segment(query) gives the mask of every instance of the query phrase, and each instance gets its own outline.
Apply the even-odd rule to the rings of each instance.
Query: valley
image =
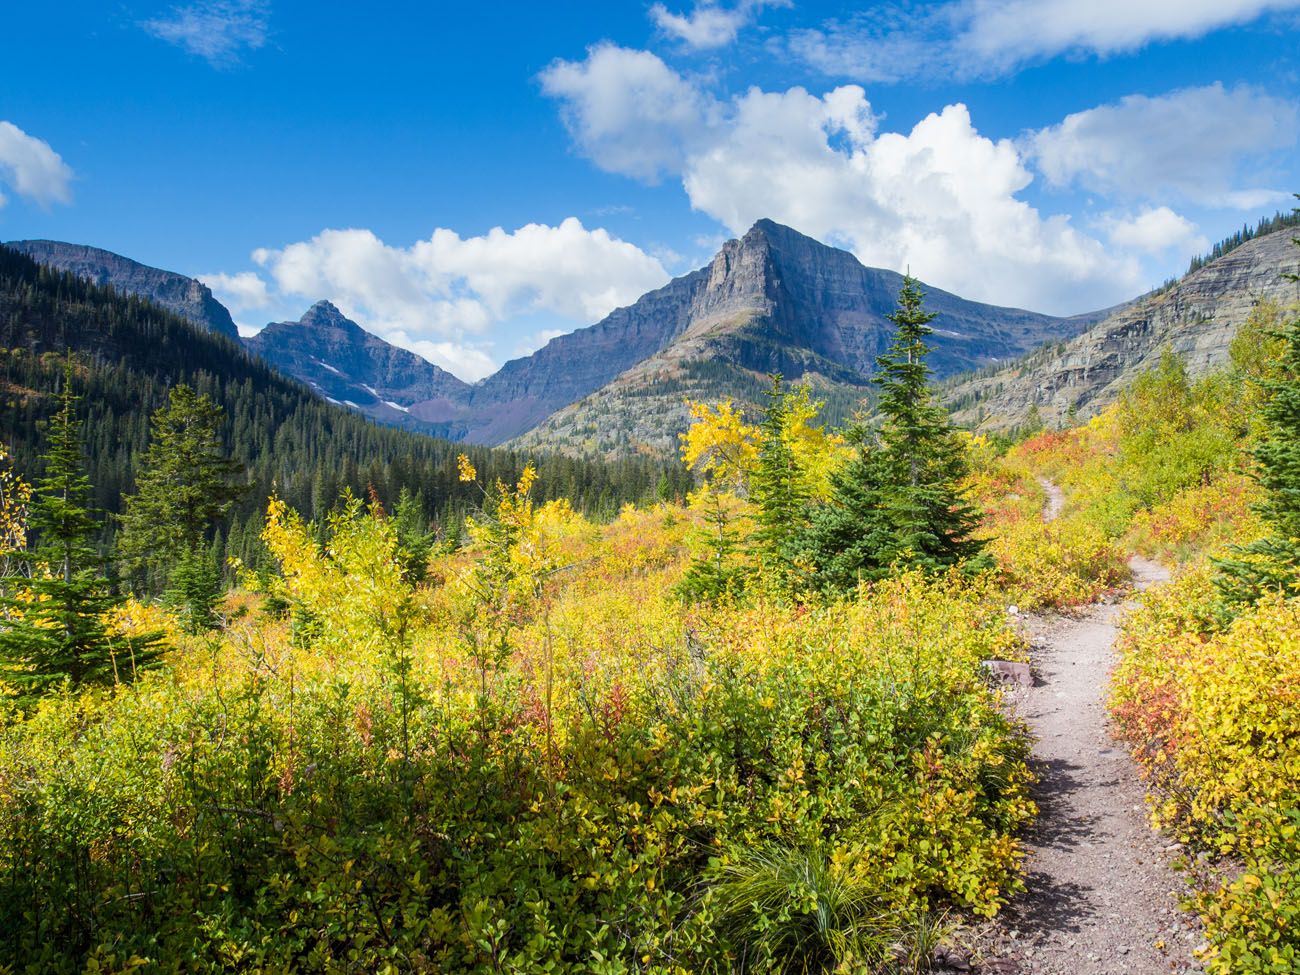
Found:
[[[4,8],[0,113],[0,975],[1300,975],[1300,192],[1300,0],[1128,3],[1055,0],[645,0],[641,2],[313,4],[297,0],[69,0]]]

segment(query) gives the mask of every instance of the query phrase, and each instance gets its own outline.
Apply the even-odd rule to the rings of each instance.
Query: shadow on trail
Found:
[[[1031,759],[1030,767],[1039,781],[1030,792],[1041,813],[1034,824],[1027,832],[1027,837],[1036,847],[1066,850],[1091,843],[1099,837],[1095,825],[1087,818],[1078,814],[1072,801],[1073,795],[1085,786],[1075,774],[1082,770],[1079,765],[1063,758]]]
[[[1093,890],[1076,882],[1061,880],[1031,869],[1026,876],[1026,884],[1035,891],[1033,910],[1013,909],[1012,916],[1014,925],[1023,936],[1081,932],[1087,921],[1097,917],[1089,896]]]

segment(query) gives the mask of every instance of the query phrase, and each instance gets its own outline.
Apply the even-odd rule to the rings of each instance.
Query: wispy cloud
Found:
[[[9,121],[0,121],[0,183],[10,188],[19,195],[44,206],[54,203],[70,203],[72,170],[48,143],[27,133]],[[0,193],[0,207],[6,202],[4,195]]]
[[[141,26],[150,34],[205,59],[215,67],[228,67],[238,63],[243,53],[264,47],[269,31],[269,6],[266,0],[201,0],[196,3],[174,7],[164,16],[143,22]]]
[[[699,0],[689,13],[673,13],[662,3],[655,3],[650,9],[649,15],[661,32],[693,49],[700,50],[722,47],[734,42],[740,30],[751,22],[764,7],[788,7],[791,0],[740,0],[730,5],[724,5],[712,0]]]
[[[922,76],[993,77],[1007,75],[1027,65],[1063,55],[1111,56],[1136,51],[1153,43],[1194,39],[1224,28],[1251,23],[1268,14],[1300,9],[1300,0],[1110,0],[951,0],[937,4],[896,3],[875,7],[869,13],[793,32],[786,41],[790,53],[827,75],[862,81],[898,81]]]

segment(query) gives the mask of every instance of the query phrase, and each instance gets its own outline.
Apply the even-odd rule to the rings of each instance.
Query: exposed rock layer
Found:
[[[1287,231],[1255,238],[1183,278],[1175,286],[1124,307],[1071,340],[1043,348],[1002,369],[956,380],[945,392],[945,399],[957,408],[957,419],[968,425],[997,430],[1023,424],[1034,408],[1049,426],[1064,421],[1071,412],[1082,418],[1094,414],[1113,401],[1135,375],[1156,365],[1166,348],[1183,358],[1191,375],[1201,375],[1226,363],[1235,332],[1259,302],[1267,299],[1285,308],[1300,301],[1300,285],[1283,277],[1300,263],[1300,254]]]

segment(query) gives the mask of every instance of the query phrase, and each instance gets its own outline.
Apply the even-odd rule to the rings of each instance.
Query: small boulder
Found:
[[[1029,664],[1000,660],[987,660],[982,662],[982,665],[989,674],[1000,681],[1017,684],[1026,687],[1033,687],[1034,680]]]
[[[960,972],[969,972],[971,968],[969,954],[960,948],[942,946],[936,950],[934,957],[934,967],[939,969]]]

